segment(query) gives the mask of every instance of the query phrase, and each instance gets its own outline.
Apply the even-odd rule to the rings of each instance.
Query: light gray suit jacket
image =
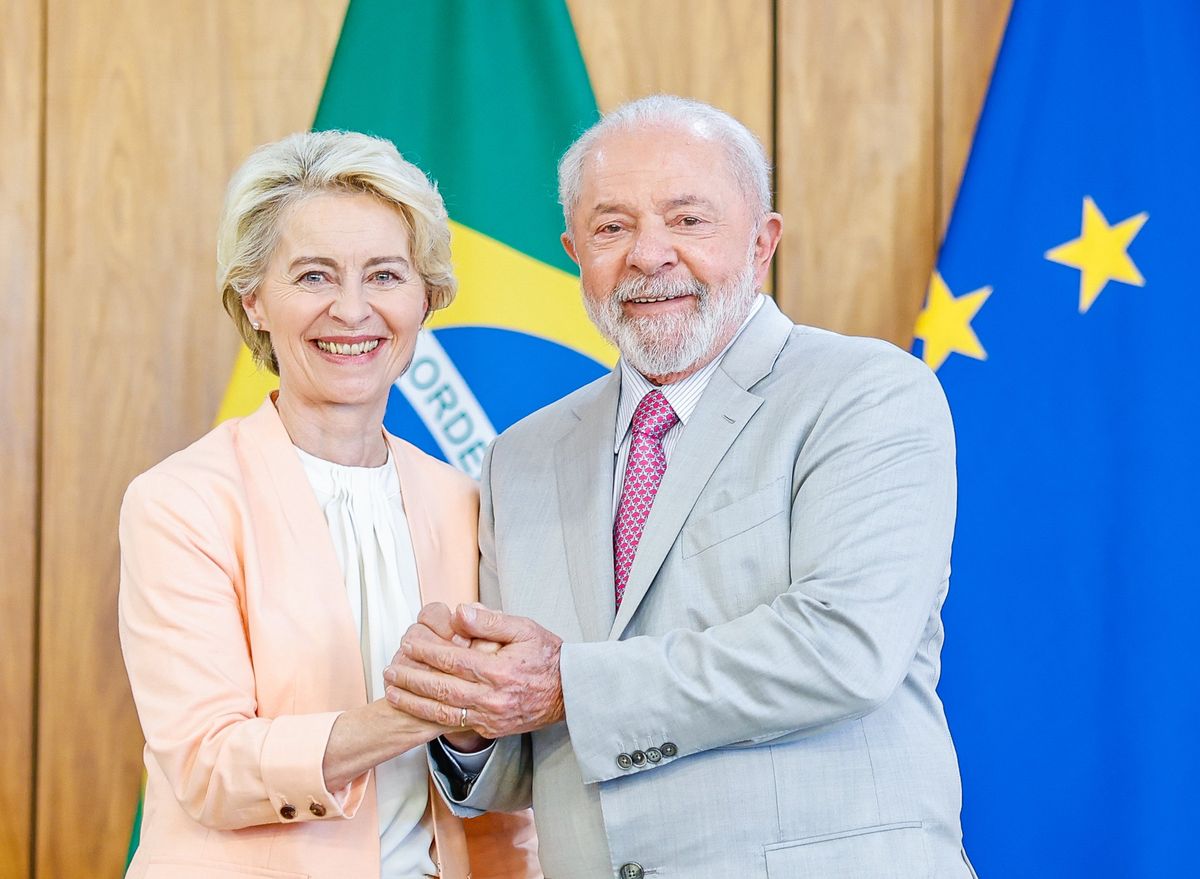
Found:
[[[619,613],[614,613],[612,534],[613,446],[620,378],[617,371],[520,422],[496,440],[482,473],[481,599],[507,612],[528,616],[565,638],[561,666],[567,721],[525,736],[502,740],[467,796],[456,799],[460,814],[533,805],[547,879],[595,879],[641,868],[650,877],[867,879],[971,876],[960,839],[960,773],[936,688],[955,505],[954,447],[950,417],[939,384],[919,361],[890,345],[794,325],[768,300],[727,353],[678,441],[645,528]]]

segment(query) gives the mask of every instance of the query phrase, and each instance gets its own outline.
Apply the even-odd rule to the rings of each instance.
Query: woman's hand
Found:
[[[321,767],[327,790],[334,793],[347,786],[358,775],[412,748],[422,746],[453,728],[439,726],[396,710],[383,698],[366,705],[343,712],[333,724]]]
[[[434,637],[472,650],[490,654],[498,651],[501,646],[498,642],[482,639],[469,640],[456,632],[452,626],[452,612],[445,603],[435,602],[425,606],[419,614],[417,623],[410,627],[408,634],[412,634],[415,630],[424,630],[421,635]],[[456,717],[447,716],[444,721],[449,725],[458,722],[442,735],[450,746],[461,753],[473,753],[485,747],[491,740],[471,728],[470,713],[459,709]],[[404,660],[404,653],[398,650],[393,659],[393,664]]]

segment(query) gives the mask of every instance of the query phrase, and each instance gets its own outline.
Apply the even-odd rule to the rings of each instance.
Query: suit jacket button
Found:
[[[310,804],[309,809],[310,813],[319,818],[326,816],[326,808],[320,803],[315,801]]]
[[[644,871],[641,865],[633,862],[622,864],[619,875],[623,879],[643,879],[644,875]]]
[[[647,757],[646,753],[640,750],[636,750],[630,755],[634,766],[641,767],[645,765],[647,761]]]
[[[660,748],[662,756],[668,758],[675,757],[678,753],[678,749],[675,743],[671,742],[666,742]]]
[[[620,769],[626,770],[632,767],[633,763],[632,757],[626,753],[622,753],[618,755],[616,762]]]
[[[645,755],[646,758],[650,763],[655,764],[659,763],[663,759],[663,754],[659,748],[651,747],[646,750]]]
[[[290,804],[286,803],[279,809],[279,814],[286,820],[294,819],[297,813],[296,808]]]

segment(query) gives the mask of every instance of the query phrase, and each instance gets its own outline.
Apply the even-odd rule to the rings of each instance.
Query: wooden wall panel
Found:
[[[0,277],[7,281],[0,442],[3,580],[0,584],[0,786],[7,814],[0,828],[0,868],[27,874],[30,745],[38,443],[42,462],[39,759],[37,770],[37,876],[119,876],[140,776],[140,741],[115,637],[116,515],[122,490],[133,475],[206,430],[216,412],[237,344],[213,290],[213,237],[224,180],[252,146],[309,125],[347,0],[188,0],[166,7],[151,0],[7,0],[0,10],[6,47],[0,57],[0,168]],[[781,304],[798,320],[907,343],[1011,0],[934,0],[886,5],[868,0],[659,0],[568,0],[601,108],[656,90],[695,96],[728,110],[748,124],[776,154],[778,201],[786,222],[776,287]],[[43,5],[47,4],[46,217],[39,215]],[[43,396],[38,392],[39,249],[44,221],[46,257]],[[37,434],[39,404],[46,432]]]
[[[1013,0],[939,0],[940,84],[939,121],[940,153],[938,167],[938,230],[944,235],[969,153],[975,130]]]
[[[41,138],[44,73],[42,0],[6,0],[0,6],[0,133],[0,286],[4,290],[0,318],[0,472],[0,784],[0,879],[28,876],[32,826],[33,693],[35,636],[38,410],[38,368],[40,353]]]
[[[118,573],[117,514],[124,487],[135,474],[200,435],[211,425],[235,357],[237,339],[213,289],[215,225],[227,175],[253,146],[310,125],[345,10],[345,0],[186,0],[166,5],[152,0],[114,2],[49,0],[48,49],[45,411],[38,793],[37,875],[41,877],[115,877],[121,874],[141,775],[141,738],[118,647],[115,605]]]
[[[657,92],[672,93],[703,100],[729,112],[748,125],[770,150],[773,132],[772,107],[772,0],[658,0],[650,5],[641,0],[567,0],[599,107],[606,112],[626,100]]]
[[[848,333],[878,336],[906,345],[914,306],[922,300],[935,250],[935,9],[933,3],[885,4],[872,0],[779,0],[776,40],[779,57],[777,137],[777,203],[786,220],[777,268],[777,298],[795,320]]]

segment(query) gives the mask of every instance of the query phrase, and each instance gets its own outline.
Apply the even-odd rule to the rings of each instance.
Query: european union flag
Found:
[[[917,329],[922,355],[941,379],[951,403],[959,442],[960,506],[941,689],[963,767],[965,844],[983,877],[1155,877],[1200,874],[1194,849],[1200,810],[1200,447],[1200,247],[1194,239],[1200,188],[1200,4],[1192,0],[1059,0],[1050,4],[1016,0],[955,212]]]

